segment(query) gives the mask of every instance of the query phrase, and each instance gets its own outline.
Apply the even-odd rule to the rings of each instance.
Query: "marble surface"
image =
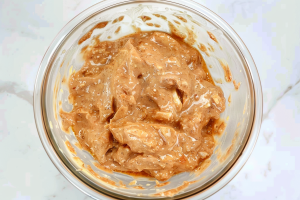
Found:
[[[259,138],[255,149],[248,162],[236,177],[226,186],[208,199],[214,200],[219,199],[279,199],[300,200],[300,64],[300,14],[299,10],[300,1],[290,0],[197,0],[218,14],[232,26],[245,42],[253,56],[258,68],[262,83],[264,99],[264,118]],[[88,7],[99,1],[93,0],[0,0],[0,103],[0,199],[27,200],[55,199],[60,200],[70,199],[86,200],[91,199],[73,186],[58,172],[46,154],[39,139],[35,125],[32,106],[33,102],[32,97],[36,73],[44,53],[54,37],[65,24],[76,15]]]

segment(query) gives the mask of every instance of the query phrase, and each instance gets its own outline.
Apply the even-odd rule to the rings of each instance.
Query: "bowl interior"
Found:
[[[43,118],[48,136],[56,153],[60,158],[62,162],[71,172],[75,176],[85,184],[97,191],[112,196],[122,198],[128,197],[135,198],[146,198],[153,199],[153,194],[169,190],[181,186],[184,181],[197,181],[178,193],[175,197],[181,198],[198,192],[208,187],[218,179],[223,176],[240,155],[248,139],[252,125],[255,105],[253,83],[247,62],[233,38],[217,23],[213,21],[201,7],[196,10],[185,5],[164,1],[160,2],[127,2],[106,5],[105,3],[94,5],[88,12],[72,21],[74,28],[61,38],[48,62],[47,72],[45,73],[43,86],[44,96],[42,96]],[[222,88],[226,101],[226,110],[220,115],[226,124],[224,134],[215,137],[217,145],[210,159],[210,164],[198,170],[198,172],[186,172],[174,176],[169,180],[171,184],[155,189],[156,180],[143,177],[134,177],[120,173],[109,173],[94,167],[94,159],[88,152],[81,150],[75,145],[77,141],[73,133],[67,134],[61,130],[61,120],[58,114],[60,106],[64,111],[70,111],[72,106],[68,101],[68,87],[64,82],[74,70],[79,70],[83,64],[80,54],[81,49],[90,43],[93,37],[100,36],[100,40],[114,40],[125,35],[132,33],[138,28],[144,31],[156,30],[170,33],[169,22],[173,23],[177,19],[181,23],[176,28],[186,35],[188,30],[192,30],[195,34],[196,43],[194,45],[203,56],[210,72],[216,84]],[[101,21],[110,21],[104,29],[96,29],[91,38],[79,45],[78,44],[79,39],[94,26]],[[226,82],[223,67],[228,64],[234,81],[242,83],[237,91],[232,82]],[[107,178],[115,182],[116,186],[109,185],[104,181],[92,175],[89,171],[82,167],[83,162],[85,166],[89,165],[99,176]],[[152,18],[146,23],[156,23],[161,27],[149,26],[138,17],[142,15],[146,15]],[[198,48],[200,43],[208,47],[212,46],[214,50],[209,52],[209,56]],[[65,141],[70,141],[77,154],[71,153],[65,145]],[[138,184],[146,189],[136,189],[129,185],[134,179]],[[211,32],[217,39],[218,43],[209,38],[207,31]],[[120,16],[124,16],[123,20],[116,23],[111,23]],[[120,179],[128,188],[118,187]],[[158,17],[153,13],[165,16],[168,20]],[[115,31],[120,25],[121,31],[116,35]],[[179,16],[186,20],[180,21]],[[231,102],[227,101],[230,97]]]

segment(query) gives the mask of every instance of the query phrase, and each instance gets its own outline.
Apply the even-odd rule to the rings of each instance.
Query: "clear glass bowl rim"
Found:
[[[191,0],[128,0],[124,1],[114,0],[104,0],[88,8],[80,13],[67,23],[57,35],[48,48],[43,58],[38,71],[35,84],[34,95],[34,105],[33,107],[36,125],[40,139],[46,152],[53,163],[64,177],[80,190],[89,196],[96,199],[107,198],[114,199],[114,198],[98,191],[83,183],[79,178],[74,175],[57,154],[48,136],[43,116],[42,107],[43,86],[45,82],[45,76],[47,69],[52,57],[57,49],[74,27],[84,20],[97,10],[120,5],[134,3],[147,3],[156,2],[167,3],[180,6],[196,12],[200,12],[208,18],[220,26],[231,38],[239,49],[245,60],[252,79],[252,84],[254,92],[254,113],[252,127],[248,140],[243,150],[235,162],[227,172],[210,186],[198,193],[196,193],[188,197],[189,198],[197,196],[197,198],[202,199],[209,197],[221,189],[235,177],[245,164],[250,156],[255,146],[259,134],[262,118],[262,112],[263,108],[262,99],[262,92],[261,83],[255,63],[249,51],[243,41],[233,29],[220,17],[217,14],[200,4]]]

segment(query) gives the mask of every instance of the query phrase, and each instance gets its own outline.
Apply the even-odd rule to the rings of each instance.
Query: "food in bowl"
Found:
[[[199,52],[177,36],[158,31],[146,32],[141,31],[113,41],[101,41],[96,36],[92,44],[82,49],[82,53],[85,63],[81,69],[69,77],[68,86],[70,94],[68,99],[73,106],[72,112],[66,112],[61,109],[60,114],[63,130],[68,131],[70,126],[82,147],[93,155],[103,167],[120,172],[144,172],[161,181],[167,180],[175,174],[195,169],[201,163],[212,155],[215,145],[214,136],[214,123],[225,109],[225,99],[222,89],[215,85],[207,69],[206,63]]]
[[[43,59],[37,76],[34,93],[34,110],[36,123],[41,141],[50,159],[64,177],[86,194],[96,199],[116,198],[121,199],[159,199],[170,196],[174,199],[192,198],[205,199],[224,187],[241,169],[249,157],[255,145],[259,132],[262,114],[262,96],[259,78],[255,64],[247,48],[231,27],[215,14],[206,8],[192,1],[187,0],[149,1],[124,1],[113,0],[109,1],[103,1],[87,9],[70,21],[60,32],[50,45]],[[99,37],[100,41],[112,41],[133,33],[138,29],[145,31],[158,31],[186,36],[184,40],[200,52],[207,65],[216,85],[222,88],[224,95],[231,103],[226,104],[226,110],[219,116],[227,124],[223,134],[215,137],[215,147],[214,152],[210,158],[203,161],[198,168],[190,172],[184,172],[173,176],[166,182],[157,181],[153,178],[134,176],[138,173],[121,173],[104,170],[87,151],[82,151],[81,147],[74,134],[68,134],[62,130],[61,118],[59,114],[60,107],[69,113],[73,107],[68,101],[69,91],[67,81],[73,71],[78,72],[84,64],[81,54],[82,48],[88,45],[92,45],[92,41],[95,37]],[[228,83],[226,77],[227,68],[231,71],[232,79]],[[100,22],[108,22],[104,28],[95,28]],[[241,84],[237,91],[233,84],[233,80]],[[210,37],[207,32],[213,33],[217,41]],[[149,20],[142,20],[140,16],[149,16]],[[81,37],[83,42],[79,44]]]

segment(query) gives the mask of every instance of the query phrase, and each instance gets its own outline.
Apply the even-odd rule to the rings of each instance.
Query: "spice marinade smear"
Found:
[[[140,32],[119,39],[115,41],[100,41],[96,38],[91,46],[84,48],[82,52],[85,63],[81,69],[70,76],[68,83],[70,93],[69,100],[74,106],[71,112],[60,111],[63,129],[67,131],[71,127],[83,148],[89,151],[102,166],[115,171],[132,172],[141,172],[146,173],[161,181],[169,179],[174,174],[195,169],[199,164],[212,155],[215,144],[213,135],[216,130],[214,123],[225,109],[225,99],[221,88],[215,86],[200,53],[195,49],[176,36],[161,32]]]

